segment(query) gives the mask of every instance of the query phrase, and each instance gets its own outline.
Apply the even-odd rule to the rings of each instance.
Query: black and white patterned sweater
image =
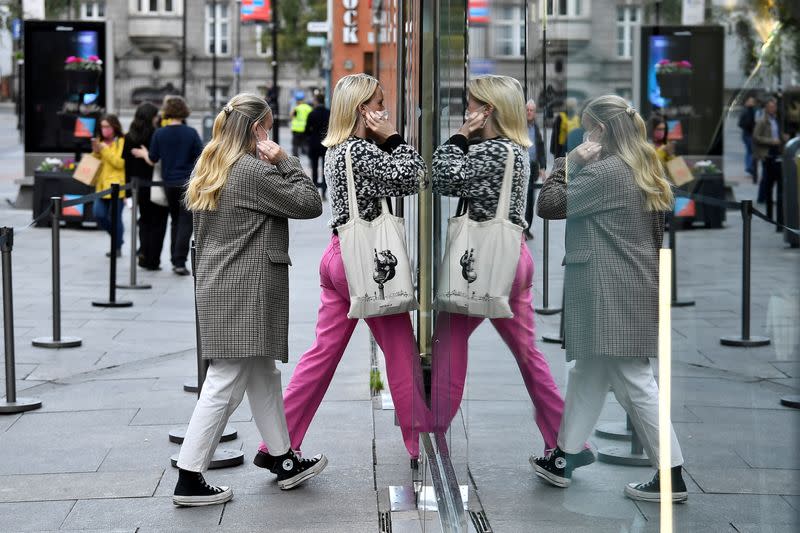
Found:
[[[357,195],[360,218],[371,222],[381,214],[381,197],[400,197],[416,194],[426,181],[426,169],[425,162],[416,150],[405,142],[400,135],[396,134],[379,146],[370,141],[352,136],[348,140],[328,149],[325,157],[324,172],[330,198],[333,217],[329,223],[330,227],[335,228],[346,223],[350,217],[347,189],[346,160],[346,149],[348,144],[352,144],[351,152],[354,180]]]
[[[435,150],[433,157],[433,170],[432,175],[433,191],[441,195],[469,199],[470,220],[481,221],[491,220],[496,213],[508,152],[507,148],[510,144],[514,154],[514,166],[509,217],[513,223],[523,228],[528,227],[524,217],[530,166],[527,150],[504,136],[470,143],[462,134],[456,134]]]

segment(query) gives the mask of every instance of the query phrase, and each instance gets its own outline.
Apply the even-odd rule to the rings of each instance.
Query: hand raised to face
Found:
[[[276,143],[270,140],[257,141],[257,151],[262,158],[274,165],[288,157],[288,155],[282,147]]]

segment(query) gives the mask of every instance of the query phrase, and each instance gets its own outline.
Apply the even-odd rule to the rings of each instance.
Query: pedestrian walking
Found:
[[[138,203],[139,211],[139,246],[138,266],[147,270],[160,270],[160,257],[166,230],[169,213],[167,207],[153,203],[151,199],[151,188],[147,186],[142,186],[139,191]],[[128,179],[137,178],[146,184],[152,182],[154,167],[150,165],[143,159],[134,156],[132,150],[144,146],[149,146],[156,128],[160,120],[158,107],[149,102],[144,102],[137,107],[133,120],[125,137],[122,154],[125,164],[125,172]]]
[[[203,149],[202,142],[196,130],[185,123],[191,111],[183,98],[178,96],[166,96],[162,109],[162,119],[164,127],[160,128],[153,134],[149,149],[144,146],[132,150],[133,155],[145,159],[151,166],[160,161],[162,174],[171,222],[171,259],[174,274],[184,276],[189,275],[189,271],[186,267],[192,232],[192,213],[184,206],[183,198],[191,173],[199,156]]]
[[[535,101],[530,98],[526,104],[526,113],[528,133],[528,138],[531,144],[528,150],[530,169],[530,176],[528,182],[525,213],[525,220],[528,227],[524,230],[524,234],[527,240],[533,239],[533,235],[531,231],[533,221],[535,198],[535,184],[544,174],[546,167],[546,156],[543,137],[536,119],[536,113],[537,109]]]
[[[297,157],[307,152],[306,137],[306,129],[307,119],[312,110],[311,106],[301,99],[291,111],[291,121],[290,125],[292,133],[292,155]]]
[[[203,475],[209,464],[227,421],[247,393],[256,426],[272,452],[280,489],[290,489],[321,472],[328,462],[323,455],[301,460],[291,449],[281,394],[281,377],[274,361],[288,362],[289,289],[288,268],[290,264],[288,219],[306,219],[318,217],[322,211],[319,195],[297,159],[289,157],[280,146],[268,139],[273,117],[265,99],[246,93],[233,97],[214,120],[212,140],[202,152],[186,193],[187,206],[194,212],[197,268],[195,292],[202,356],[211,362],[178,457],[179,478],[173,496],[175,505],[196,506],[224,503],[234,497],[231,488],[207,485]]]
[[[124,133],[120,122],[117,116],[112,114],[102,116],[100,123],[100,138],[92,138],[92,156],[102,161],[95,180],[95,191],[97,192],[108,189],[113,184],[125,185],[125,163],[122,157],[124,141]],[[98,225],[111,235],[112,229],[112,202],[118,202],[116,228],[116,256],[121,256],[121,248],[123,243],[124,229],[122,217],[123,200],[126,192],[120,190],[118,198],[114,199],[108,194],[95,200],[93,206],[93,213]],[[107,252],[105,256],[110,256],[111,252]]]
[[[769,218],[773,219],[773,204],[777,202],[777,220],[778,224],[783,224],[783,198],[782,155],[784,145],[790,138],[784,131],[777,113],[777,102],[776,98],[770,98],[765,104],[763,117],[757,121],[753,132],[754,152],[755,157],[762,162],[762,174],[759,186],[757,199],[758,203],[766,203],[766,213]],[[777,187],[777,198],[774,198],[773,191]]]
[[[676,149],[675,142],[669,139],[667,122],[662,115],[654,114],[649,119],[647,125],[648,140],[656,150],[656,155],[666,172],[666,163],[676,157]]]
[[[350,296],[337,229],[350,219],[347,172],[347,152],[350,151],[359,215],[365,221],[374,221],[382,212],[381,200],[388,197],[400,197],[416,194],[425,178],[425,164],[419,153],[398,134],[384,107],[384,92],[377,79],[366,74],[346,75],[339,80],[333,93],[330,126],[323,143],[328,149],[325,159],[325,176],[330,194],[332,218],[329,224],[333,231],[330,243],[323,255],[320,265],[321,300],[316,327],[316,338],[312,347],[301,356],[284,394],[288,425],[292,448],[298,451],[359,320],[347,317],[350,306]],[[419,457],[419,430],[426,430],[429,420],[417,347],[409,314],[404,313],[368,318],[366,322],[385,356],[388,382],[406,448],[413,462]],[[257,466],[274,469],[275,465],[268,454],[263,442],[256,461]]]
[[[554,448],[564,404],[545,357],[536,345],[534,310],[532,302],[533,260],[523,237],[525,200],[530,173],[528,148],[532,145],[527,133],[524,98],[521,86],[517,80],[504,76],[481,76],[468,82],[468,104],[463,125],[446,143],[436,149],[433,156],[433,188],[437,194],[465,199],[469,207],[469,218],[477,223],[494,219],[498,208],[510,148],[514,158],[510,197],[509,221],[519,228],[519,248],[512,257],[494,257],[495,262],[513,262],[518,266],[508,298],[513,318],[491,318],[492,324],[510,349],[518,365],[535,410],[535,420],[543,436],[546,448]],[[445,431],[459,409],[466,379],[469,337],[482,322],[483,317],[440,311],[433,337],[432,408],[436,431]],[[588,449],[584,456],[587,462],[595,461],[592,452]]]
[[[638,113],[621,97],[610,95],[594,99],[586,106],[582,121],[589,138],[565,159],[559,159],[540,192],[537,208],[538,215],[548,219],[566,219],[564,334],[567,360],[576,362],[569,375],[565,409],[558,435],[558,445],[550,454],[532,460],[537,475],[557,487],[568,487],[582,447],[598,420],[610,386],[620,404],[628,414],[652,464],[657,467],[659,462],[658,390],[649,359],[658,356],[658,260],[664,231],[664,213],[672,208],[672,193],[654,149],[647,141],[645,123]],[[663,431],[671,432],[672,501],[685,502],[688,496],[682,473],[683,459],[680,446],[671,425]],[[626,485],[625,495],[634,500],[660,501],[660,478],[657,472],[650,482]]]
[[[327,185],[324,177],[324,173],[318,171],[321,162],[324,168],[324,160],[327,149],[323,143],[323,141],[327,133],[330,117],[330,111],[325,106],[325,94],[318,94],[315,98],[315,107],[308,116],[305,130],[313,181],[321,193],[323,200],[326,200],[327,194]]]
[[[575,97],[570,97],[565,100],[565,110],[558,113],[554,122],[553,127],[550,146],[550,152],[555,158],[564,157],[571,147],[568,143],[569,134],[581,127],[578,111],[578,101]],[[580,139],[580,133],[577,138]]]
[[[748,96],[745,101],[738,120],[738,126],[741,130],[741,136],[745,149],[745,171],[752,177],[753,183],[757,183],[757,160],[755,160],[753,153],[753,137],[756,121],[756,99],[752,96]]]

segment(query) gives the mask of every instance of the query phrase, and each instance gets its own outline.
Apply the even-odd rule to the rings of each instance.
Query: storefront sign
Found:
[[[343,7],[345,8],[343,19],[343,37],[342,42],[345,44],[358,44],[358,10],[359,0],[342,0]]]

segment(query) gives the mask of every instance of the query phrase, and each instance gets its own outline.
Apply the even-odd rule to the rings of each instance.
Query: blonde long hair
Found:
[[[219,196],[227,180],[231,167],[245,154],[252,153],[255,142],[253,126],[260,123],[271,113],[271,109],[263,98],[251,93],[241,93],[232,98],[214,120],[212,139],[202,152],[197,162],[185,196],[186,205],[190,211],[216,210]]]
[[[379,86],[378,80],[372,76],[364,73],[343,76],[337,83],[332,96],[330,118],[328,132],[322,144],[329,148],[344,142],[354,131],[359,114],[358,109],[360,105],[368,102]]]
[[[634,109],[622,98],[616,95],[604,95],[591,100],[586,106],[583,113],[595,125],[603,125],[605,129],[600,142],[606,152],[620,157],[631,168],[636,184],[646,195],[646,208],[651,211],[666,211],[671,209],[673,202],[673,195],[670,185],[664,176],[662,166],[653,147],[647,140],[646,124],[638,112]]]
[[[495,109],[489,119],[499,134],[526,148],[532,144],[528,136],[527,124],[526,105],[521,84],[515,79],[507,76],[489,75],[483,75],[470,80],[467,85],[467,90],[472,97],[483,104],[491,104]]]

